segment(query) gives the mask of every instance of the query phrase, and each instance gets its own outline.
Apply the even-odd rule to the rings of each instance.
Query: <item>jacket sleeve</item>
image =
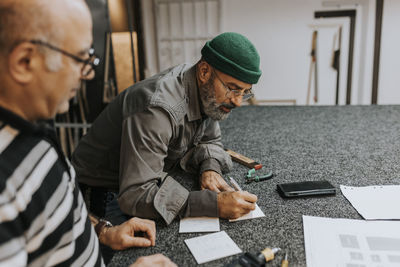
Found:
[[[192,216],[190,199],[197,198],[196,194],[187,190],[170,176],[163,172],[164,160],[168,154],[168,145],[172,137],[173,131],[173,122],[167,112],[159,108],[150,108],[142,112],[136,113],[124,120],[122,128],[121,141],[120,168],[120,191],[118,200],[121,210],[127,214],[145,218],[157,218],[162,217],[169,225],[178,214],[184,214],[184,216]],[[213,194],[202,193],[204,199],[212,200],[216,198]],[[208,209],[208,213],[216,214],[216,205],[214,200],[215,205]]]
[[[186,171],[194,173],[201,173],[208,170],[212,170],[217,172],[221,174],[229,172],[232,168],[232,163],[231,158],[227,152],[225,151],[221,142],[221,133],[219,123],[209,118],[202,122],[203,131],[204,130],[200,140],[196,143],[195,141],[195,147],[190,150],[186,153],[184,157],[181,161],[181,167]]]

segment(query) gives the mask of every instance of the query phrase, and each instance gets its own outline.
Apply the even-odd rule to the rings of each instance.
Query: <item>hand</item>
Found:
[[[139,257],[136,262],[129,266],[132,267],[150,267],[154,266],[171,267],[176,267],[178,266],[174,263],[168,258],[161,254],[156,254],[149,256]]]
[[[248,192],[244,191],[236,191],[234,192],[222,192],[217,194],[218,209],[219,217],[227,219],[235,219],[240,217],[246,214],[255,209],[255,203],[257,200],[257,196]]]
[[[233,191],[235,190],[226,183],[226,182],[217,172],[213,171],[205,171],[201,174],[200,181],[200,185],[202,190],[204,189],[208,189],[216,192],[227,191]]]
[[[114,250],[122,250],[131,247],[147,247],[155,245],[156,234],[156,230],[154,221],[134,217],[120,225],[115,226],[111,227],[104,227],[101,233],[99,238],[101,243],[110,247]],[[135,232],[144,232],[144,237],[135,237]]]

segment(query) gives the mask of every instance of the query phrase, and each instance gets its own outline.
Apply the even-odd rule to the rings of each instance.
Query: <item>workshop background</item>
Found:
[[[260,100],[281,101],[285,104],[293,104],[302,105],[306,104],[309,71],[312,34],[314,30],[318,31],[317,49],[319,102],[310,101],[310,104],[335,105],[336,72],[331,66],[333,47],[337,48],[338,30],[342,26],[342,38],[341,42],[339,104],[346,104],[346,99],[350,17],[315,18],[315,13],[322,11],[337,11],[352,10],[356,11],[355,22],[351,93],[351,104],[371,104],[373,76],[375,37],[375,29],[377,12],[382,14],[380,59],[379,68],[379,75],[377,104],[400,104],[400,91],[398,87],[400,80],[399,70],[400,64],[400,36],[397,31],[400,24],[400,1],[396,0],[256,0],[243,1],[239,0],[202,0],[192,1],[158,0],[154,1],[142,0],[142,8],[146,64],[145,69],[146,74],[153,75],[165,67],[163,50],[165,37],[174,40],[181,38],[201,40],[197,44],[198,49],[203,43],[202,37],[211,37],[220,32],[235,31],[244,34],[254,43],[260,54],[263,76],[255,87],[256,97]],[[172,65],[182,61],[177,49],[173,46],[172,57]],[[192,19],[198,22],[195,30],[189,31]],[[193,14],[189,9],[193,2],[196,7]],[[193,59],[197,59],[200,55],[197,49],[197,55]],[[184,14],[182,20],[179,16],[180,12]],[[376,9],[381,5],[384,11]],[[175,46],[179,43],[171,42]],[[186,57],[186,61],[192,58]]]
[[[72,101],[69,113],[57,116],[56,124],[65,155],[70,156],[80,139],[87,131],[91,123],[114,97],[129,86],[162,70],[184,62],[195,63],[200,59],[200,50],[206,41],[223,32],[232,31],[241,33],[249,38],[257,48],[261,57],[261,67],[263,74],[258,84],[254,85],[255,99],[247,104],[258,105],[337,105],[400,104],[400,36],[397,31],[400,24],[400,1],[395,0],[187,0],[86,0],[93,15],[94,29],[94,47],[102,62],[96,69],[96,76],[94,80],[83,83],[79,94]]]

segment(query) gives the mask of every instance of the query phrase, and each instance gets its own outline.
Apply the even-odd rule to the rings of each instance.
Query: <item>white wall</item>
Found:
[[[353,67],[353,76],[351,104],[371,104],[372,73],[375,17],[375,0],[246,0],[221,0],[221,31],[235,31],[246,35],[255,45],[261,55],[261,67],[263,74],[258,84],[254,86],[257,99],[266,100],[284,100],[295,99],[298,105],[305,104],[309,71],[312,28],[308,25],[343,25],[340,91],[339,104],[345,104],[347,71],[348,39],[349,24],[348,19],[313,19],[314,12],[323,10],[356,9],[357,13]],[[391,103],[400,103],[400,90],[395,89],[400,81],[400,35],[397,30],[400,22],[400,0],[385,0],[382,42],[381,62],[378,98],[378,103],[382,104]],[[323,27],[318,29],[319,33],[318,48],[319,104],[334,104],[334,98],[336,83],[336,72],[329,66],[331,54],[333,35],[336,31],[336,27]],[[144,10],[147,75],[152,75],[158,71],[154,39],[154,25],[146,25],[150,20],[154,20],[153,15],[152,0],[141,0]]]
[[[315,11],[328,10],[338,10],[337,6],[324,6],[323,3],[328,3],[333,1],[309,0],[252,0],[248,1],[234,0],[223,0],[223,22],[222,31],[235,31],[245,34],[257,47],[261,56],[261,65],[264,74],[256,87],[256,98],[261,99],[296,99],[297,104],[305,104],[306,100],[309,71],[312,29],[309,25],[316,24],[323,25],[342,24],[344,28],[342,44],[340,94],[339,103],[344,105],[346,92],[349,19],[313,19]],[[366,46],[362,39],[366,39],[372,42],[373,35],[367,33],[374,31],[370,28],[373,23],[364,23],[370,21],[372,17],[364,14],[363,9],[369,10],[370,2],[361,0],[357,4],[340,5],[340,9],[356,9],[357,13],[353,69],[352,96],[351,104],[368,104],[370,100],[363,96],[371,94],[364,88],[370,88],[371,81],[365,74],[365,69],[372,69],[372,61],[368,62],[364,58],[372,58],[372,46]],[[331,54],[333,35],[336,29],[323,27],[318,29],[319,33],[318,50],[319,104],[335,104],[336,72],[329,67]],[[369,27],[366,35],[363,30]],[[362,87],[360,90],[360,75]]]
[[[384,7],[382,31],[381,54],[378,89],[378,104],[400,104],[400,29],[400,0],[384,0]]]
[[[155,20],[153,14],[154,14],[153,1],[151,0],[141,0],[142,16],[143,29],[144,35],[145,57],[145,77],[149,77],[159,72],[159,69],[157,57],[157,46],[156,41],[157,39],[155,35]]]
[[[246,35],[254,44],[258,50],[261,57],[261,67],[263,74],[258,84],[254,86],[257,99],[284,99],[291,98],[296,99],[298,104],[304,103],[306,95],[306,90],[309,66],[309,59],[308,54],[310,51],[311,32],[306,25],[312,22],[313,10],[310,6],[310,2],[302,0],[296,2],[295,8],[292,1],[283,0],[279,1],[273,1],[251,0],[246,2],[238,0],[223,1],[223,31],[235,31]]]

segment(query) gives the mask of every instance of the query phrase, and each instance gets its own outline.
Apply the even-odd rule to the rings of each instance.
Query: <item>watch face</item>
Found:
[[[95,226],[95,231],[98,236],[99,236],[101,232],[104,227],[113,227],[113,226],[109,221],[102,219],[100,219],[98,223]]]
[[[112,223],[106,220],[101,218],[99,221],[99,222],[103,222],[105,226],[110,227],[114,226],[112,224]]]

